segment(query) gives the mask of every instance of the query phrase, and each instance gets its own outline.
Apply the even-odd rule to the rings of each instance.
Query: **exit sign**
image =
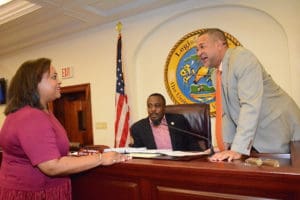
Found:
[[[61,70],[61,77],[64,79],[71,78],[73,75],[73,71],[72,67],[62,67]]]

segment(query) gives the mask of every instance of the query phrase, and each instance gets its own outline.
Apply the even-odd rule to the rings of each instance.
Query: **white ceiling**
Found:
[[[32,12],[7,22],[0,24],[0,56],[26,47],[40,43],[75,32],[90,28],[94,26],[98,26],[115,21],[144,12],[179,2],[184,0],[26,0],[37,5],[42,6]],[[3,6],[4,7],[14,3],[24,3],[24,0],[14,0],[14,1]],[[4,11],[0,11],[0,19],[4,12]],[[20,8],[25,10],[29,8]]]

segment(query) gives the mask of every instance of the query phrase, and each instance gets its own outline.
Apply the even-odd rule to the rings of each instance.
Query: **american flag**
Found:
[[[127,96],[125,92],[125,86],[122,68],[122,57],[121,53],[122,49],[122,41],[121,34],[119,34],[119,36],[117,46],[117,58],[116,79],[117,77],[116,84],[116,92],[115,101],[116,110],[115,131],[115,147],[124,147],[128,145],[129,141],[129,108]]]

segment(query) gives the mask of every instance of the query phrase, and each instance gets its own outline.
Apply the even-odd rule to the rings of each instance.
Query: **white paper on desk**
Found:
[[[104,152],[115,151],[121,153],[136,153],[153,154],[162,154],[170,152],[172,152],[172,149],[148,149],[145,147],[141,147],[137,148],[133,147],[123,147],[121,148],[116,148],[104,149]]]
[[[129,148],[124,147],[126,148],[115,148],[105,149],[104,152],[112,151],[116,151],[120,153],[128,153],[134,156],[135,157],[155,157],[160,155],[164,155],[176,157],[190,156],[205,155],[208,153],[204,152],[196,152],[178,151],[174,151],[170,149],[146,149],[145,147],[139,148],[127,147]],[[152,155],[145,155],[147,154],[154,154]],[[141,155],[138,155],[139,154]]]
[[[182,151],[174,151],[171,149],[147,149],[140,152],[136,151],[135,153],[140,153],[159,154],[169,156],[178,157],[191,156],[206,155],[209,153],[205,152],[201,151],[201,152]]]
[[[154,158],[160,156],[161,156],[161,154],[155,153],[132,153],[128,154],[132,157],[139,158]]]
[[[206,155],[208,153],[204,152],[189,152],[181,151],[163,150],[148,150],[144,152],[140,152],[130,153],[128,154],[132,156],[132,157],[139,158],[153,158],[161,156],[181,157],[192,156]]]
[[[207,155],[207,153],[205,152],[194,152],[178,151],[171,151],[162,153],[164,155],[176,157],[192,156],[203,155]]]
[[[104,149],[104,152],[108,152],[113,151],[120,153],[130,153],[141,152],[145,152],[147,150],[146,147],[135,148],[133,147],[122,147],[118,148],[114,148]]]

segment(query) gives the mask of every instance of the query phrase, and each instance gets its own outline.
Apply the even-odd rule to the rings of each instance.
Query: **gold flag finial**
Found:
[[[122,26],[123,26],[121,22],[118,22],[116,26],[116,29],[120,35],[122,28]]]

